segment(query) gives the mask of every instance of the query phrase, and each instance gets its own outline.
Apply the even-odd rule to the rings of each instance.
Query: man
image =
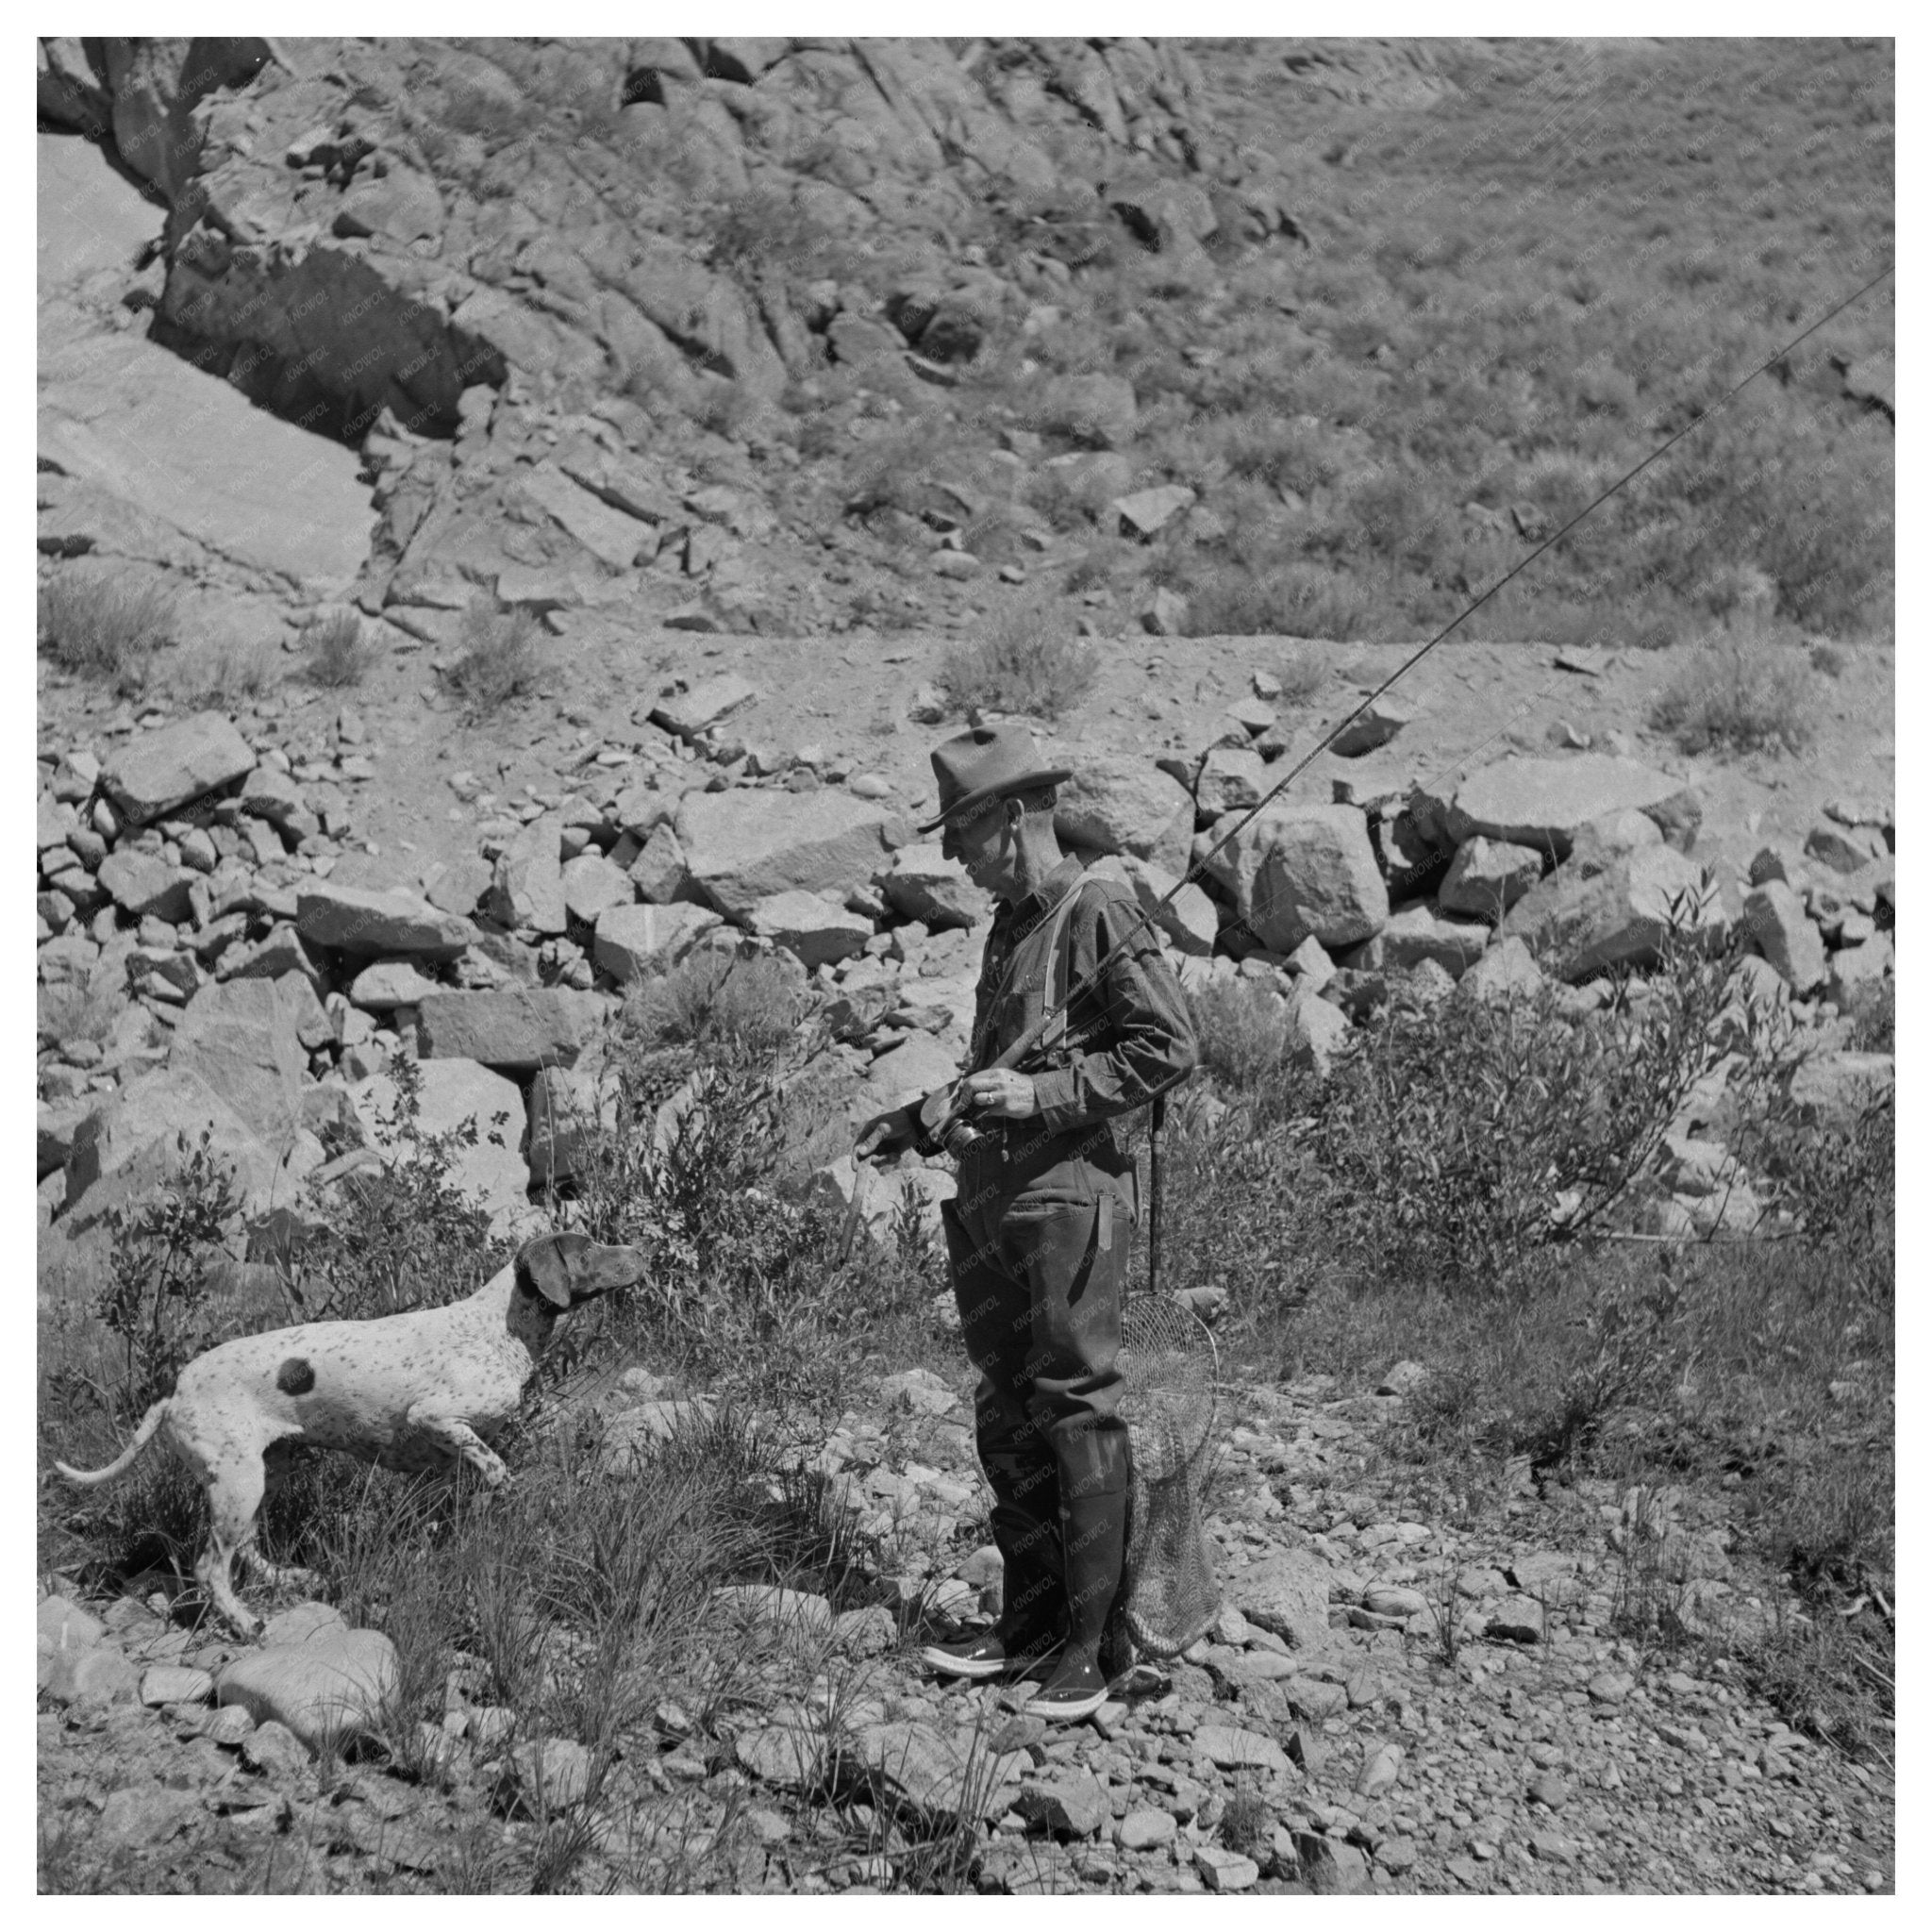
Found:
[[[1132,1163],[1121,1152],[1110,1123],[1186,1077],[1198,1058],[1185,999],[1127,886],[1085,876],[1077,860],[1061,853],[1054,827],[1055,788],[1070,773],[1044,767],[1027,732],[1010,725],[979,725],[932,753],[940,794],[942,850],[1000,902],[985,951],[964,1090],[980,1140],[960,1156],[957,1197],[941,1210],[968,1357],[981,1374],[975,1405],[977,1453],[994,1498],[991,1525],[1005,1564],[1002,1615],[992,1631],[924,1653],[941,1674],[980,1679],[1050,1672],[1028,1709],[1053,1722],[1088,1716],[1107,1696],[1100,1647],[1122,1586],[1131,1474],[1117,1358],[1135,1204]],[[1041,1054],[1011,1069],[991,1064],[1135,927],[1139,935],[1073,1005]],[[897,1152],[921,1139],[915,1108],[879,1114],[860,1131],[857,1153]]]

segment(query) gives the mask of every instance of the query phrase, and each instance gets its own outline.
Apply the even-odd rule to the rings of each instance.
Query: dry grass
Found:
[[[1026,714],[1053,723],[1076,707],[1089,692],[1098,670],[1098,652],[1043,611],[1028,610],[985,626],[975,637],[949,648],[941,663],[938,680],[952,709],[971,715],[991,711]]]
[[[42,582],[38,591],[37,626],[39,649],[66,671],[105,679],[142,682],[153,652],[173,641],[177,613],[177,600],[156,585],[136,579],[121,580],[92,575],[78,578],[63,574]]]
[[[535,643],[540,626],[527,609],[499,610],[480,601],[471,604],[463,619],[464,652],[446,673],[450,684],[475,715],[488,715],[533,688],[538,675]]]
[[[360,618],[354,611],[339,611],[305,625],[301,640],[304,656],[304,674],[309,681],[325,688],[338,689],[359,684],[373,662],[375,653],[365,639]]]
[[[1801,652],[1761,633],[1728,632],[1710,642],[1678,669],[1652,705],[1651,727],[1670,734],[1683,752],[1694,754],[1711,750],[1742,752],[1764,749],[1801,752],[1812,737],[1815,690],[1809,666]]]

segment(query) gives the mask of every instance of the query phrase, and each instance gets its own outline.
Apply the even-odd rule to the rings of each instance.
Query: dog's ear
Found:
[[[527,1286],[561,1309],[572,1307],[575,1255],[590,1243],[581,1235],[549,1235],[531,1240],[520,1251],[515,1263],[519,1285]]]

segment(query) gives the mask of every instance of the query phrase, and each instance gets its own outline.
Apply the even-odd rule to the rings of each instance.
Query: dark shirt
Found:
[[[1198,1054],[1184,995],[1160,949],[1158,932],[1142,916],[1131,888],[1118,879],[1086,876],[1077,859],[1068,856],[1025,900],[998,908],[982,961],[969,1072],[986,1068],[1087,974],[1131,928],[1140,928],[1096,985],[1073,1001],[1065,1038],[1020,1067],[1034,1075],[1041,1128],[1055,1136],[1144,1106],[1196,1067]],[[1078,891],[1060,948],[1064,965],[1048,957],[1052,912],[1066,893]]]

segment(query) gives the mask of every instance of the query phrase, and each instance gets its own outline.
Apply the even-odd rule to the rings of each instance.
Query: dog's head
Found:
[[[516,1280],[519,1290],[564,1309],[613,1289],[634,1285],[642,1275],[642,1256],[631,1246],[601,1244],[579,1233],[543,1235],[525,1243],[515,1259]]]

